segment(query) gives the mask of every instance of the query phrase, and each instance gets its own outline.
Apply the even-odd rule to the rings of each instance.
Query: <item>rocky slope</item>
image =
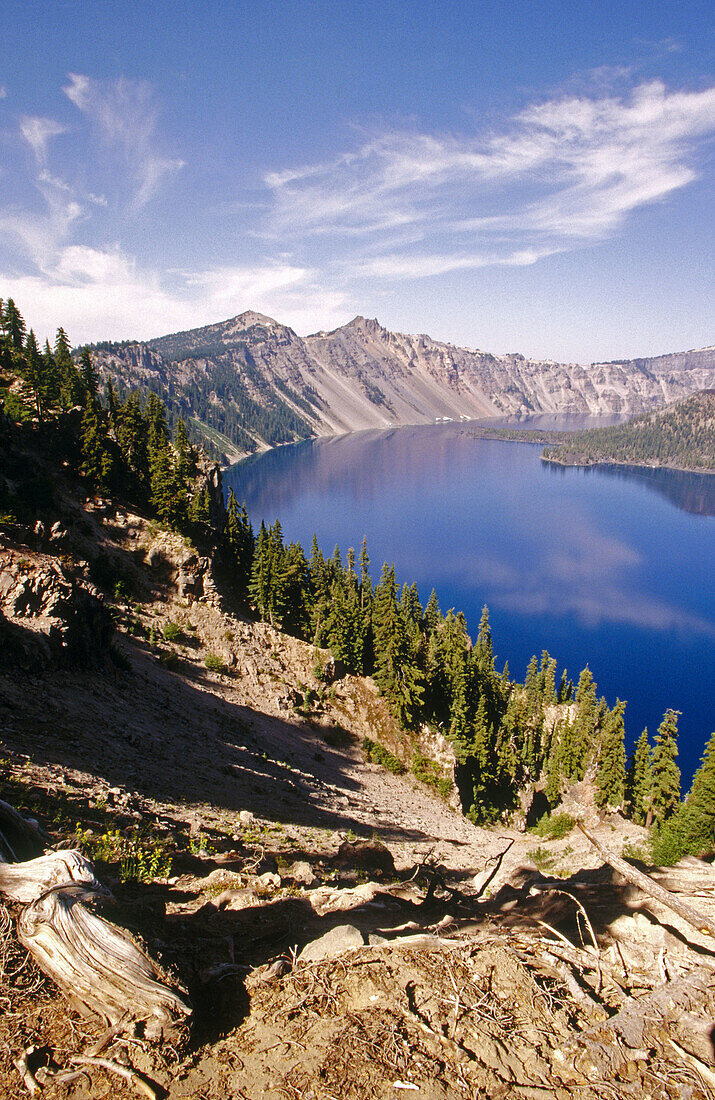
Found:
[[[129,386],[145,385],[158,391],[182,411],[207,425],[216,445],[224,443],[240,451],[309,436],[434,421],[538,413],[591,414],[631,414],[657,408],[697,390],[715,386],[715,347],[646,359],[584,365],[532,360],[518,354],[498,355],[457,347],[425,336],[389,332],[376,321],[358,317],[341,328],[300,338],[292,329],[251,310],[225,322],[160,338],[146,345],[100,346],[97,352],[101,373]]]
[[[0,642],[0,797],[42,822],[54,847],[82,846],[115,896],[105,916],[132,931],[190,993],[195,1012],[192,1044],[155,1046],[138,1030],[106,1034],[101,1023],[82,1020],[20,949],[9,910],[0,904],[0,1094],[19,1100],[37,1080],[51,1097],[159,1095],[174,1098],[313,1096],[366,1100],[412,1091],[433,1100],[455,1097],[602,1097],[706,1100],[714,1069],[711,1033],[714,983],[710,941],[615,875],[579,831],[553,841],[509,829],[480,830],[410,774],[395,775],[366,758],[365,735],[408,757],[411,749],[370,681],[342,675],[328,664],[317,680],[315,651],[307,644],[231,613],[214,581],[210,557],[201,557],[179,536],[112,502],[60,491],[40,530],[16,524],[0,533],[0,623],[25,641],[10,652]],[[600,820],[587,784],[580,784],[567,805],[613,853],[642,840],[644,831],[614,815]],[[715,913],[712,865],[692,859],[660,879],[707,914]],[[67,652],[65,630],[86,600],[111,612],[112,638],[105,615],[81,620],[89,650]],[[447,745],[423,745],[450,775]],[[83,577],[93,562],[98,588]]]

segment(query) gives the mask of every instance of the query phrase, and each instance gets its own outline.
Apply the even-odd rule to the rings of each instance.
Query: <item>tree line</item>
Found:
[[[512,680],[507,666],[497,671],[488,611],[484,607],[476,641],[471,640],[463,612],[441,610],[435,590],[423,607],[416,586],[398,583],[394,566],[384,563],[378,583],[373,584],[367,545],[325,558],[314,536],[308,556],[297,541],[286,544],[279,520],[254,532],[245,507],[230,490],[226,506],[217,508],[198,472],[199,458],[180,419],[171,438],[164,406],[158,396],[129,394],[120,402],[110,381],[100,398],[97,373],[87,348],[75,366],[65,332],[59,329],[54,347],[39,352],[12,300],[0,305],[0,362],[5,378],[17,377],[20,387],[0,389],[6,415],[20,422],[33,415],[40,423],[80,404],[81,416],[77,432],[77,471],[94,490],[127,496],[169,527],[212,541],[240,605],[247,612],[332,654],[346,672],[372,676],[393,714],[408,735],[426,724],[442,731],[455,749],[457,782],[465,811],[475,823],[488,824],[506,817],[518,806],[519,793],[535,784],[543,788],[549,805],[555,808],[568,786],[587,777],[593,780],[599,807],[620,809],[638,823],[651,826],[654,846],[662,861],[715,840],[715,735],[711,739],[687,800],[682,803],[677,758],[677,712],[668,709],[651,745],[644,729],[627,763],[623,701],[609,708],[586,666],[575,686],[546,651],[530,660],[523,683]]]
[[[555,445],[544,450],[544,458],[566,465],[587,465],[595,463],[624,463],[638,465],[658,465],[695,470],[715,470],[715,391],[710,390],[695,394],[663,410],[638,416],[623,424],[564,434]]]

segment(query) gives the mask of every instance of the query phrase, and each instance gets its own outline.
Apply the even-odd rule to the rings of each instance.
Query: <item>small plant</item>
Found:
[[[162,633],[165,640],[170,643],[178,642],[182,636],[182,631],[179,625],[171,620],[168,620],[162,628]]]
[[[319,650],[315,649],[314,654],[312,669],[313,674],[316,680],[321,683],[326,680],[326,664],[322,655]]]
[[[205,667],[210,671],[217,673],[225,674],[229,671],[226,665],[215,653],[208,653],[204,659]]]
[[[399,775],[404,774],[406,769],[402,762],[393,754],[381,744],[366,737],[363,742],[363,749],[367,760],[377,763],[389,770],[392,774]]]
[[[631,841],[628,841],[623,844],[622,853],[623,859],[630,862],[641,862],[645,864],[649,864],[649,853],[643,845],[636,844]]]
[[[216,853],[216,849],[214,845],[210,843],[204,832],[200,832],[197,836],[191,836],[189,843],[189,851],[193,856],[212,855]]]
[[[161,842],[157,842],[152,837],[144,838],[135,832],[126,837],[116,827],[98,835],[84,829],[77,823],[74,836],[75,842],[88,857],[94,860],[112,864],[118,864],[118,874],[121,881],[149,882],[156,878],[167,878],[171,871],[171,856]]]
[[[235,636],[233,632],[227,629],[224,634],[224,639],[230,643],[235,640]]]
[[[570,815],[566,813],[556,814],[551,814],[547,813],[542,816],[532,828],[528,830],[537,836],[544,839],[555,840],[563,838],[572,830],[577,821]]]
[[[452,791],[452,783],[443,775],[438,763],[424,756],[419,749],[415,749],[411,764],[411,770],[414,776],[421,782],[434,788],[442,798],[448,799]]]
[[[174,671],[179,668],[179,658],[177,654],[174,650],[169,650],[165,651],[159,651],[158,658],[160,664],[171,671]]]
[[[527,857],[536,865],[539,870],[544,871],[552,870],[556,862],[556,855],[548,849],[539,846],[538,848],[527,850]]]

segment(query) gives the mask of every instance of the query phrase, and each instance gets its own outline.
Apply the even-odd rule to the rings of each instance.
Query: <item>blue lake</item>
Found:
[[[712,688],[715,678],[715,476],[623,468],[566,469],[542,462],[540,445],[477,439],[466,423],[367,432],[280,448],[237,464],[224,473],[224,486],[245,501],[254,527],[280,518],[286,541],[299,540],[308,552],[314,531],[326,556],[338,544],[343,552],[367,538],[373,577],[378,579],[383,561],[394,562],[399,582],[417,582],[423,604],[435,586],[442,610],[463,609],[474,637],[483,605],[488,604],[498,667],[508,660],[511,676],[522,680],[531,654],[547,649],[574,680],[587,663],[610,706],[619,698],[627,700],[626,727],[631,742],[647,724],[652,737],[667,706],[680,710],[680,763],[686,789],[715,723]]]

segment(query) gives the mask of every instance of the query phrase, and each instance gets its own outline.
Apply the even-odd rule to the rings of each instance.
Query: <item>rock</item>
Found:
[[[213,903],[219,910],[239,911],[246,908],[251,908],[260,905],[260,900],[256,892],[249,888],[243,888],[241,889],[229,889],[225,890],[214,899]]]
[[[377,882],[369,882],[350,889],[337,889],[327,886],[323,886],[311,891],[308,897],[311,906],[318,915],[325,915],[329,913],[346,911],[370,904],[384,890]],[[376,906],[384,903],[375,902]]]
[[[239,822],[243,825],[250,825],[255,821],[254,816],[251,812],[246,810],[239,811],[238,818]]]
[[[280,888],[281,884],[281,878],[277,873],[271,872],[266,872],[258,877],[256,880],[256,886],[265,889]]]
[[[356,927],[348,925],[342,925],[333,928],[322,936],[306,945],[298,956],[299,960],[303,962],[315,962],[334,957],[342,953],[356,949],[364,945],[363,935]]]
[[[307,861],[297,861],[291,865],[288,869],[285,877],[291,880],[296,885],[312,886],[316,881],[316,877],[310,865]]]
[[[395,866],[393,856],[387,847],[378,840],[358,840],[354,842],[344,841],[339,848],[336,863],[340,867],[357,869],[391,875],[395,875]]]

